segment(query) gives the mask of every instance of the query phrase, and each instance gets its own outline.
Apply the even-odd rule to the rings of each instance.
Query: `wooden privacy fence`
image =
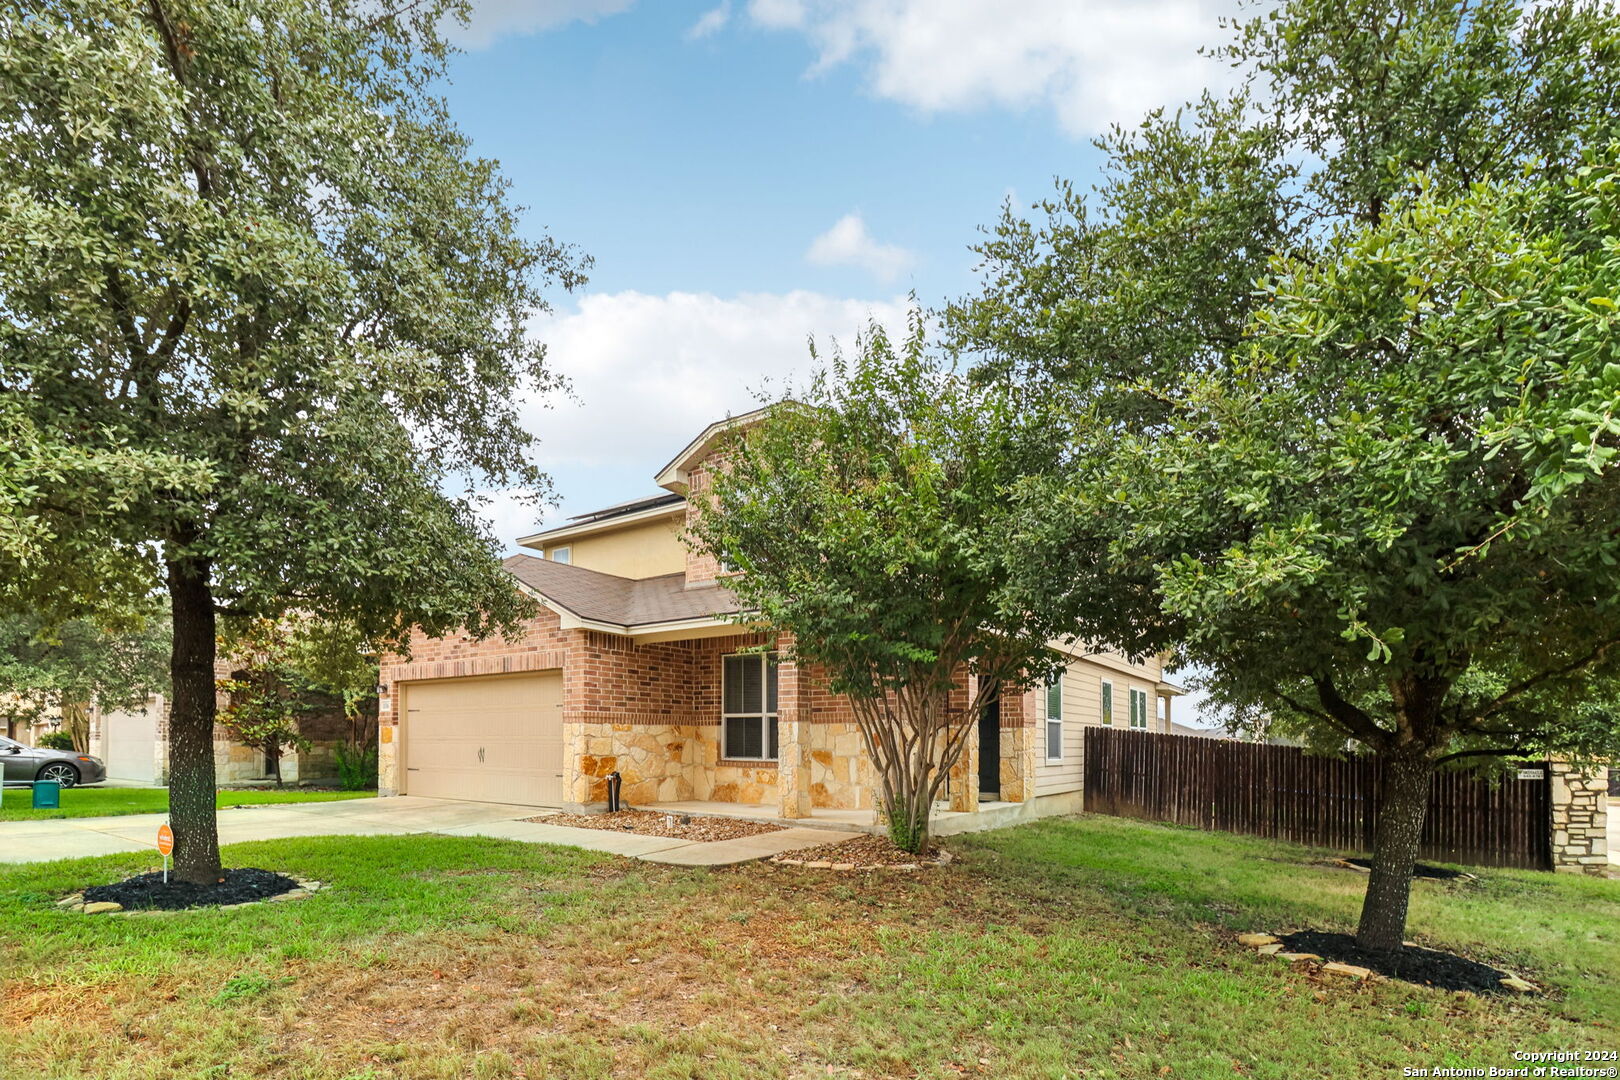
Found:
[[[1088,811],[1269,837],[1345,851],[1371,852],[1382,766],[1368,758],[1341,760],[1307,755],[1299,748],[1089,726],[1084,732],[1085,807]],[[1423,858],[1463,864],[1551,869],[1550,787],[1545,764],[1535,763],[1540,779],[1515,779],[1512,772],[1496,785],[1469,773],[1445,773],[1434,778],[1420,853]]]

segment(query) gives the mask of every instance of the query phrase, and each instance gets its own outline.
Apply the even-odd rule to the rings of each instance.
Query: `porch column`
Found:
[[[969,727],[968,736],[962,752],[950,773],[950,810],[957,812],[974,813],[979,809],[979,716],[974,715],[964,718]],[[977,677],[970,676],[967,700],[971,701],[977,692]]]
[[[1006,693],[1001,700],[1001,798],[1007,802],[1023,802],[1034,798],[1037,743],[1038,734],[1034,721],[1034,701],[1031,691]]]
[[[778,815],[789,820],[811,817],[809,736],[808,723],[809,711],[804,700],[808,687],[801,685],[799,668],[791,662],[783,662],[778,667]]]

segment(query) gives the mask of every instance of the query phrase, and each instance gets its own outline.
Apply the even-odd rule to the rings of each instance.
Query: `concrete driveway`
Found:
[[[400,796],[384,798],[225,808],[217,812],[221,844],[295,837],[341,835],[402,835],[427,832],[561,844],[678,865],[726,865],[825,843],[837,837],[828,829],[793,828],[732,840],[705,843],[611,831],[563,827],[522,820],[552,812],[545,808]],[[168,819],[164,813],[0,823],[0,863],[21,863],[154,850],[158,826]]]

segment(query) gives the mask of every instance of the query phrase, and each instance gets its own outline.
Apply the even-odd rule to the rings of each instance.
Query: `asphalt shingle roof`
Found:
[[[514,555],[502,564],[516,579],[550,601],[583,619],[628,627],[637,627],[731,614],[741,609],[736,596],[722,585],[687,588],[683,572],[645,579],[630,579],[526,555]]]

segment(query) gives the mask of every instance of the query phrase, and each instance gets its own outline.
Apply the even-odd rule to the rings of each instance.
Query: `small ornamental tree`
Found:
[[[354,789],[376,785],[375,745],[377,664],[374,650],[367,647],[352,625],[293,612],[276,619],[243,620],[228,626],[219,646],[232,674],[217,685],[228,698],[219,720],[243,741],[263,749],[278,785],[282,782],[280,759],[284,749],[307,750],[311,744],[304,732],[303,719],[338,704],[343,710],[346,726],[343,744],[336,749],[336,762],[344,787]]]
[[[791,635],[793,661],[825,669],[832,690],[849,698],[878,778],[880,807],[896,845],[917,853],[927,845],[931,809],[967,744],[987,694],[1041,682],[1057,667],[1048,643],[1075,630],[1050,618],[1048,607],[1012,605],[1004,588],[1024,553],[1008,540],[1006,493],[1022,474],[1052,469],[1057,448],[1051,429],[1014,389],[976,386],[930,357],[918,321],[897,350],[879,326],[871,327],[849,360],[837,354],[800,399],[776,402],[763,421],[728,440],[692,531],[693,542],[738,572],[727,579],[754,623]]]
[[[377,786],[377,691],[379,674],[377,646],[367,641],[354,624],[345,621],[290,615],[282,620],[291,637],[291,663],[314,688],[341,701],[346,723],[344,741],[334,754],[342,786],[350,791]]]
[[[1616,445],[1614,138],[1620,80],[1620,15],[1610,5],[1559,0],[1531,6],[1508,0],[1293,0],[1238,26],[1225,56],[1248,77],[1240,91],[1104,139],[1108,178],[1091,196],[1063,188],[1040,224],[1009,216],[988,243],[986,289],[947,317],[956,348],[984,354],[981,370],[1069,401],[1077,462],[1064,476],[1029,479],[1020,496],[1032,598],[1063,594],[1074,608],[1157,606],[1158,618],[1102,635],[1140,648],[1178,644],[1183,658],[1206,666],[1214,696],[1247,721],[1269,716],[1322,749],[1376,754],[1384,772],[1373,865],[1356,940],[1372,951],[1399,949],[1430,780],[1437,770],[1533,753],[1594,754],[1608,741],[1620,627],[1620,490],[1610,461]]]
[[[173,617],[170,805],[178,877],[200,884],[219,880],[213,752],[217,620],[311,611],[352,622],[367,641],[403,643],[414,624],[431,633],[514,625],[532,606],[511,587],[468,493],[476,484],[540,495],[546,479],[534,468],[518,402],[555,385],[527,326],[545,306],[543,286],[578,284],[583,262],[547,237],[524,236],[495,164],[475,157],[432,89],[446,70],[441,21],[468,11],[453,0],[381,5],[360,0],[64,1],[0,9],[0,365],[0,433],[7,434],[0,485],[0,602],[53,617],[90,612],[107,619],[157,590],[166,594]]]

